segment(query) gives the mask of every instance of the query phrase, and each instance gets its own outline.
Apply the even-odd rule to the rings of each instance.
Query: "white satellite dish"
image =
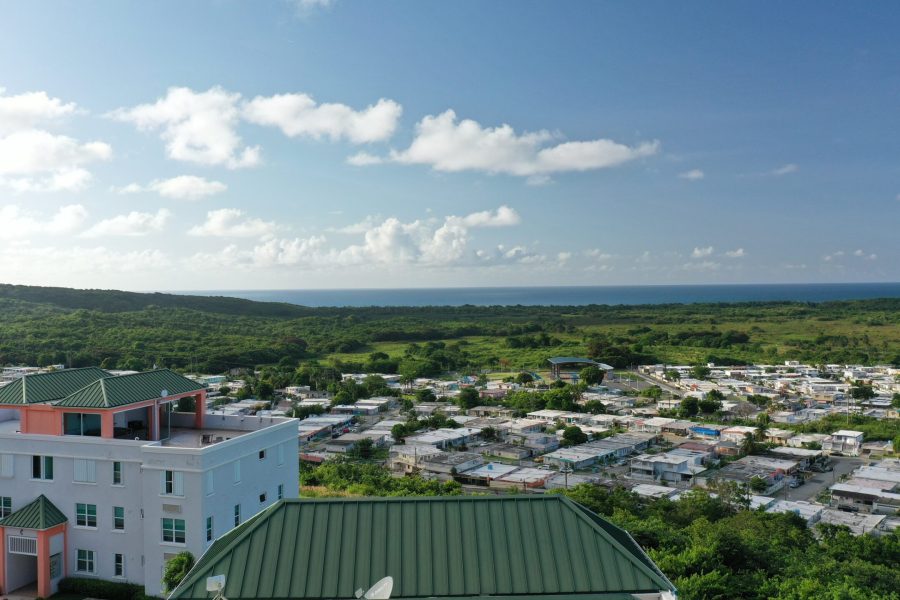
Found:
[[[217,575],[206,578],[206,591],[215,593],[214,600],[227,600],[224,594],[226,579],[225,575]]]
[[[362,588],[358,589],[356,593],[356,598],[364,598],[367,600],[389,600],[390,598],[393,586],[393,579],[391,576],[387,576],[377,582],[367,591],[363,592]]]
[[[168,390],[166,389],[162,389],[160,393],[160,397],[163,398],[167,397],[168,395]]]

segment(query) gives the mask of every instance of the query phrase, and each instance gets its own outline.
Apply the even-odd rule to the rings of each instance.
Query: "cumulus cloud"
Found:
[[[395,217],[382,219],[368,218],[361,223],[346,228],[341,232],[362,235],[362,241],[344,246],[328,246],[325,236],[298,237],[291,239],[268,238],[262,241],[248,251],[232,250],[227,253],[227,259],[232,265],[245,267],[296,266],[316,268],[330,268],[338,266],[391,266],[406,265],[451,266],[493,257],[509,261],[533,261],[535,256],[521,247],[499,250],[494,253],[480,253],[469,249],[472,229],[513,226],[521,221],[518,213],[505,205],[493,211],[482,211],[460,216],[447,216],[443,220],[433,219],[405,222]]]
[[[50,216],[31,211],[27,211],[16,205],[10,205],[0,206],[0,238],[5,240],[26,238],[33,235],[52,236],[71,234],[79,229],[87,217],[87,210],[80,204],[61,206]]]
[[[104,246],[91,247],[71,246],[35,246],[27,242],[0,245],[0,279],[17,281],[27,284],[46,285],[51,282],[63,285],[75,285],[99,274],[113,274],[135,272],[145,273],[149,271],[168,267],[170,263],[168,256],[159,250],[151,249],[136,251],[123,251],[111,249]]]
[[[746,256],[746,253],[743,248],[737,248],[737,249],[725,252],[725,256],[729,258],[741,258]]]
[[[776,176],[782,176],[794,173],[799,170],[798,164],[790,163],[777,168],[770,171],[770,174]]]
[[[243,119],[259,125],[276,126],[288,137],[309,137],[315,139],[327,138],[333,141],[345,140],[358,144],[387,140],[393,135],[402,112],[401,105],[390,99],[380,99],[377,103],[359,111],[340,103],[318,103],[309,95],[300,93],[275,95],[267,97],[257,96],[243,107]]]
[[[455,172],[471,170],[528,177],[571,171],[585,171],[612,167],[659,152],[659,141],[645,142],[633,147],[605,139],[552,143],[555,136],[547,131],[516,133],[511,126],[505,124],[498,127],[484,127],[474,120],[466,119],[458,121],[454,110],[448,110],[441,114],[425,116],[417,125],[415,138],[408,149],[401,151],[391,151],[390,160],[405,164],[425,164],[438,171]]]
[[[347,163],[354,166],[367,166],[379,164],[385,161],[381,157],[365,152],[360,152],[350,156],[346,160]]]
[[[0,88],[0,135],[13,132],[32,128],[39,124],[59,119],[72,114],[76,111],[76,103],[65,103],[58,98],[52,98],[45,91],[29,92],[16,95],[5,95],[5,88]]]
[[[120,236],[139,237],[161,231],[172,215],[168,209],[161,209],[154,213],[133,211],[126,214],[113,217],[101,221],[81,234],[81,237],[91,238]]]
[[[711,245],[707,247],[695,247],[692,252],[691,255],[692,258],[701,258],[710,256],[713,253],[714,249]]]
[[[613,259],[614,255],[610,253],[595,248],[584,251],[585,256],[592,259],[603,262],[604,261],[608,261]]]
[[[74,167],[76,168],[62,168],[45,176],[35,177],[14,177],[0,178],[0,187],[5,187],[17,193],[32,192],[55,192],[66,191],[70,192],[79,191],[88,187],[93,178],[92,174],[84,168]]]
[[[121,108],[110,113],[111,117],[120,121],[132,123],[143,131],[160,131],[162,139],[166,142],[167,155],[172,159],[206,165],[223,165],[231,169],[256,166],[260,161],[260,150],[258,146],[244,146],[236,130],[240,115],[240,95],[216,86],[204,92],[197,92],[185,87],[170,87],[166,95],[151,104],[143,104],[130,108]]]
[[[679,174],[678,177],[684,179],[692,181],[701,180],[705,177],[705,173],[699,169],[693,169]]]
[[[225,184],[218,181],[211,181],[199,176],[181,175],[169,179],[155,180],[145,186],[136,183],[132,183],[120,188],[114,188],[114,191],[120,194],[132,194],[150,191],[155,192],[164,197],[181,200],[197,200],[224,192],[228,189]]]
[[[719,269],[721,265],[717,262],[707,260],[705,261],[684,263],[681,268],[688,271],[714,271]]]
[[[207,212],[206,222],[192,228],[187,232],[191,235],[207,237],[261,237],[269,235],[275,231],[276,227],[274,222],[269,222],[256,218],[247,218],[243,210],[231,208],[225,208]]]

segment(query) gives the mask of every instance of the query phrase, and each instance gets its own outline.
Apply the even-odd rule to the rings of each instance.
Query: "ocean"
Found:
[[[506,305],[585,305],[594,304],[617,305],[726,302],[783,301],[820,302],[824,301],[881,298],[900,298],[900,282],[893,283],[785,284],[695,285],[515,287],[376,289],[288,290],[251,290],[183,291],[179,293],[214,296],[228,296],[260,301],[283,302],[312,307],[417,306]]]

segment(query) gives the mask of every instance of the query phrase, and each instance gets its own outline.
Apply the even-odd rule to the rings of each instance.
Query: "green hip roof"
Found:
[[[67,522],[66,516],[48,499],[43,494],[27,505],[15,511],[0,521],[0,527],[42,530],[48,529]]]
[[[113,408],[162,397],[179,395],[204,390],[206,386],[167,369],[161,369],[145,372],[98,379],[60,400],[54,402],[54,406],[70,408]]]
[[[26,375],[0,388],[0,405],[23,405],[53,401],[66,397],[93,382],[111,375],[107,371],[94,367],[67,369],[53,372]]]
[[[561,495],[539,496],[330,499],[297,499],[280,501],[214,542],[170,599],[212,598],[206,590],[206,577],[226,575],[225,597],[232,600],[306,598],[315,599],[353,599],[355,590],[368,587],[385,575],[394,577],[393,597],[409,600],[437,597],[501,597],[508,599],[530,596],[550,600],[574,597],[599,600],[675,589],[627,533]]]

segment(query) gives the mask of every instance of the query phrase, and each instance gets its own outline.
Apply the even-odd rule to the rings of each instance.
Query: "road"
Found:
[[[831,457],[831,463],[834,469],[833,471],[824,473],[813,473],[814,476],[807,480],[805,484],[793,490],[786,486],[773,495],[779,499],[813,501],[819,493],[840,480],[842,475],[846,475],[866,462],[862,459],[843,457]]]

